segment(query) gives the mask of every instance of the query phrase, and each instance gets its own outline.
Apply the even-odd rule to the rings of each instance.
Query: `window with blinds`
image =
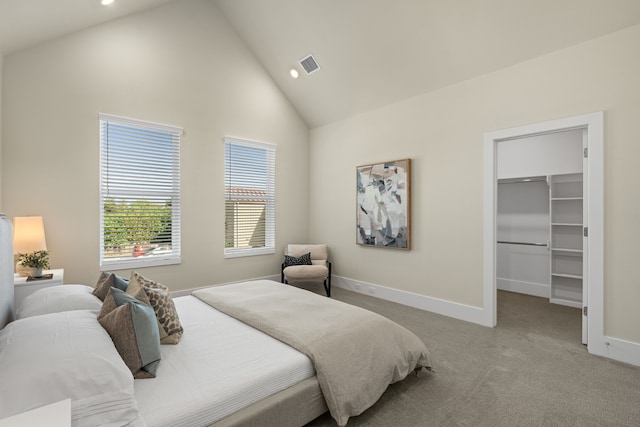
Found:
[[[225,145],[225,258],[275,253],[275,145],[271,144],[226,137]]]
[[[102,270],[173,264],[180,263],[180,196],[179,155],[181,128],[103,114],[100,114],[100,184],[101,188],[100,207],[100,263]]]

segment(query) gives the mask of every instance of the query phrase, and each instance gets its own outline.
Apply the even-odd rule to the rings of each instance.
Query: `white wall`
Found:
[[[308,128],[212,2],[205,0],[187,0],[172,3],[48,42],[39,46],[7,56],[4,61],[4,154],[2,162],[3,206],[9,217],[33,214],[43,215],[53,268],[65,268],[65,283],[95,283],[99,267],[99,143],[98,112],[107,113],[185,127],[181,145],[182,225],[182,265],[141,269],[140,273],[166,284],[174,291],[212,284],[278,274],[284,244],[307,239],[308,231]],[[224,260],[224,226],[223,139],[225,135],[277,143],[276,164],[277,206],[276,243],[279,253],[272,255]]]
[[[582,151],[583,143],[583,129],[566,131],[499,142],[497,146],[497,174],[498,179],[579,173],[582,173],[583,163]]]
[[[2,94],[3,80],[2,76],[3,66],[3,55],[0,54],[0,212],[3,212],[2,195],[3,182],[2,175],[2,155],[3,151],[2,144],[3,137],[2,120],[2,107],[3,101]]]
[[[335,275],[381,285],[421,295],[478,307],[483,305],[483,136],[485,132],[605,110],[605,335],[640,343],[640,290],[636,265],[639,258],[637,238],[640,234],[640,198],[636,196],[640,173],[637,163],[640,153],[637,125],[640,114],[640,68],[640,25],[440,90],[419,96],[346,120],[312,130],[310,153],[310,238],[331,244]],[[406,157],[412,158],[412,250],[408,252],[358,246],[355,242],[355,166]]]
[[[546,181],[499,183],[497,193],[496,226],[497,241],[509,242],[546,243],[550,240],[549,200],[549,189]],[[498,243],[496,247],[496,286],[500,289],[548,298],[550,294],[550,252],[547,246],[531,246],[512,244]]]

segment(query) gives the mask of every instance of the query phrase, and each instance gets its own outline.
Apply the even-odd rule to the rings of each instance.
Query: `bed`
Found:
[[[431,367],[428,353],[423,343],[412,333],[387,319],[365,310],[277,282],[260,280],[196,290],[192,295],[172,299],[183,331],[177,345],[159,345],[159,357],[147,361],[153,377],[134,379],[127,359],[120,351],[115,337],[97,320],[107,304],[93,295],[94,288],[83,285],[66,285],[42,290],[28,297],[16,313],[17,319],[0,332],[0,418],[68,398],[72,400],[73,425],[153,426],[302,426],[328,410],[339,425],[345,425],[349,419],[373,405],[389,384]],[[110,289],[109,295],[124,291]],[[300,313],[310,313],[308,320]]]

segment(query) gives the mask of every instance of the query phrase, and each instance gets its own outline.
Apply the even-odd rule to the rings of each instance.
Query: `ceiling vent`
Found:
[[[299,62],[301,66],[305,71],[308,75],[312,74],[320,69],[320,67],[315,59],[312,54],[310,54],[305,57],[299,61]]]

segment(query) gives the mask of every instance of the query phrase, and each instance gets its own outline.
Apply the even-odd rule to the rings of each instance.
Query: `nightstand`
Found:
[[[38,290],[54,286],[63,285],[64,269],[54,269],[50,270],[44,270],[42,274],[53,274],[53,277],[49,279],[44,279],[27,281],[27,277],[16,275],[14,275],[14,309],[16,310],[19,308],[20,304],[24,298]]]

